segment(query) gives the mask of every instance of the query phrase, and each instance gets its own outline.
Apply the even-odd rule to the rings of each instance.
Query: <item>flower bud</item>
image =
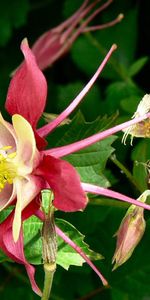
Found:
[[[111,4],[112,0],[109,0],[100,6],[99,6],[94,10],[95,6],[101,1],[99,0],[95,0],[90,4],[88,5],[89,0],[85,0],[81,6],[72,16],[67,19],[62,23],[56,27],[49,30],[43,34],[37,39],[32,48],[32,52],[33,52],[36,58],[37,63],[40,69],[43,70],[49,67],[57,60],[66,54],[70,49],[72,45],[76,40],[82,33],[87,32],[99,30],[113,26],[121,21],[123,17],[123,14],[119,14],[114,20],[107,23],[95,26],[88,26],[89,23],[101,12],[105,9]]]
[[[136,205],[131,205],[122,221],[118,231],[116,235],[117,235],[117,243],[115,252],[113,258],[112,262],[114,263],[115,262],[113,269],[114,270],[119,266],[126,262],[131,256],[136,246],[137,246],[141,239],[144,233],[145,229],[146,223],[144,219],[144,209],[140,207],[134,206]],[[138,201],[145,202],[148,195],[150,195],[150,190],[146,190],[138,199]]]

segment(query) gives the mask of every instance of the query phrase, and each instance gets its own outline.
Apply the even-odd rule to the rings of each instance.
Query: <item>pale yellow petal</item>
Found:
[[[39,178],[35,176],[27,176],[26,178],[18,179],[20,178],[16,179],[15,178],[14,185],[16,187],[17,199],[16,205],[14,218],[13,225],[13,237],[15,242],[18,240],[21,226],[21,218],[22,210],[38,195],[42,187],[42,185],[43,181]]]
[[[14,127],[17,138],[17,151],[16,160],[19,164],[20,165],[19,172],[23,177],[23,175],[31,173],[32,170],[37,161],[38,155],[38,151],[36,148],[36,143],[34,135],[34,133],[31,126],[28,121],[18,114],[14,114],[12,118],[13,126]]]
[[[21,220],[22,204],[22,181],[18,179],[16,179],[14,183],[16,187],[17,196],[17,200],[16,204],[14,217],[13,224],[13,238],[16,243],[19,237],[21,226]]]
[[[14,152],[16,148],[16,137],[15,132],[12,125],[4,120],[0,112],[0,148],[2,148],[6,146],[10,146],[12,147],[8,149],[8,153]]]
[[[1,211],[6,207],[11,204],[14,199],[15,199],[16,195],[16,189],[14,185],[13,184],[9,184],[7,183],[0,193],[0,211]]]

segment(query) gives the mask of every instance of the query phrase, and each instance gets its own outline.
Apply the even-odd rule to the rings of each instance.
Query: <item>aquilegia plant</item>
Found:
[[[136,200],[108,189],[85,182],[81,182],[79,175],[76,170],[70,163],[62,159],[67,155],[85,148],[121,130],[128,129],[140,122],[150,117],[148,111],[127,122],[121,124],[71,144],[55,148],[47,149],[46,136],[50,134],[64,119],[68,117],[81,101],[92,86],[104,67],[113,52],[116,48],[116,44],[112,46],[105,58],[92,78],[79,94],[63,112],[50,123],[45,125],[41,128],[37,128],[37,124],[43,112],[45,106],[47,94],[47,84],[44,76],[38,66],[26,39],[22,42],[21,47],[25,60],[17,70],[12,79],[9,87],[5,106],[7,111],[12,117],[12,125],[3,119],[2,114],[0,117],[0,196],[1,199],[0,204],[1,212],[10,206],[12,210],[4,219],[0,225],[0,248],[10,259],[25,266],[33,289],[37,294],[41,295],[41,292],[36,283],[34,277],[35,270],[33,266],[29,264],[25,257],[24,252],[23,230],[22,223],[34,215],[46,224],[43,230],[43,238],[46,246],[50,239],[54,245],[54,250],[56,250],[55,239],[55,233],[59,235],[62,239],[77,251],[81,256],[93,269],[101,279],[104,285],[107,285],[107,281],[79,246],[67,236],[59,226],[55,226],[53,218],[53,213],[45,214],[42,209],[41,198],[41,191],[47,190],[52,191],[53,197],[51,204],[54,212],[55,209],[67,212],[72,212],[84,210],[88,203],[87,192],[106,196],[128,202],[139,207],[135,212],[142,212],[144,208],[150,210],[150,206],[144,202]],[[117,254],[115,254],[114,259],[117,263]],[[46,221],[49,215],[49,221]]]

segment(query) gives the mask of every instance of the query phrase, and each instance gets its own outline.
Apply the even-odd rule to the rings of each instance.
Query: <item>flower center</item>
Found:
[[[10,153],[8,155],[7,150],[13,148],[10,146],[6,146],[1,148],[0,149],[0,191],[4,188],[6,183],[12,184],[13,183],[13,179],[16,177],[17,171],[15,164],[13,163],[13,159],[16,155],[16,152]]]

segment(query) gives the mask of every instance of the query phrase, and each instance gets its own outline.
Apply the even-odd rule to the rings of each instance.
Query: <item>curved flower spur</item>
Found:
[[[83,210],[87,204],[87,197],[86,192],[109,196],[109,197],[125,201],[150,210],[150,206],[146,204],[116,192],[87,183],[81,183],[76,170],[71,164],[59,158],[84,148],[140,121],[149,118],[149,113],[94,135],[78,142],[65,146],[48,150],[41,150],[45,144],[44,137],[54,130],[76,107],[87,93],[92,86],[104,67],[113,52],[116,48],[116,44],[112,46],[105,58],[92,78],[79,94],[72,102],[55,120],[39,129],[36,128],[37,123],[43,112],[45,105],[47,93],[47,86],[45,78],[37,65],[35,58],[28,45],[27,40],[22,40],[21,49],[25,58],[25,62],[19,67],[11,81],[9,87],[5,106],[10,115],[12,115],[12,125],[4,120],[2,116],[0,118],[0,128],[1,132],[0,147],[0,169],[1,173],[0,182],[1,210],[10,205],[15,204],[14,210],[0,225],[0,248],[12,259],[17,262],[25,265],[34,291],[39,294],[41,294],[34,280],[34,268],[28,264],[24,256],[23,247],[23,239],[21,227],[22,221],[35,214],[41,218],[39,206],[36,201],[40,196],[40,191],[46,188],[50,188],[53,192],[54,196],[53,204],[57,209],[68,212]],[[58,227],[56,232],[81,255],[99,276],[105,285],[107,282],[96,268],[77,245],[65,235]]]

